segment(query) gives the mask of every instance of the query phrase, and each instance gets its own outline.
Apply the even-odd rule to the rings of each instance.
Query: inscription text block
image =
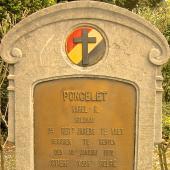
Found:
[[[68,170],[82,169],[95,170],[96,168],[99,170],[132,170],[134,167],[135,148],[136,96],[136,90],[133,85],[112,79],[80,77],[81,78],[66,78],[40,83],[34,88],[34,128],[35,126],[34,138],[35,170],[51,170],[55,169],[59,170],[63,169]]]

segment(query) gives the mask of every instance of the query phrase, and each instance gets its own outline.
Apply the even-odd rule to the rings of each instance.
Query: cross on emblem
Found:
[[[98,63],[103,57],[105,55],[106,49],[106,42],[104,37],[101,33],[100,31],[93,27],[88,25],[86,26],[80,26],[74,29],[68,36],[66,40],[65,48],[68,59],[74,64],[78,66],[83,67],[91,66]]]
[[[75,43],[82,43],[82,64],[83,66],[87,66],[89,64],[88,51],[88,44],[91,43],[96,43],[96,37],[88,37],[88,30],[86,29],[82,29],[82,37],[78,38],[74,38],[73,41]]]

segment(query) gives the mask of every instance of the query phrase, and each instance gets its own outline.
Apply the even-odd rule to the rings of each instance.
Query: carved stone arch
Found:
[[[91,14],[95,13],[95,20],[101,20],[110,22],[122,25],[134,30],[146,36],[157,44],[158,47],[156,51],[157,51],[156,57],[152,56],[155,54],[154,46],[149,55],[149,58],[152,63],[156,65],[160,65],[168,60],[169,52],[169,47],[167,44],[165,39],[156,27],[147,22],[142,18],[134,14],[127,10],[113,5],[100,2],[92,1],[75,1],[77,2],[62,3],[42,10],[33,14],[22,21],[18,24],[3,38],[2,43],[0,47],[0,53],[3,59],[7,62],[11,64],[15,63],[22,57],[22,53],[21,49],[17,48],[15,45],[18,40],[25,35],[43,26],[53,23],[57,23],[74,19],[74,20],[79,19],[86,19],[91,20],[94,16]],[[159,52],[159,57],[158,55]]]

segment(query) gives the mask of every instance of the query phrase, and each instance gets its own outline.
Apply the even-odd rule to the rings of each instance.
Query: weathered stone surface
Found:
[[[34,170],[34,123],[33,98],[34,88],[38,83],[50,80],[55,80],[67,77],[85,77],[92,76],[102,77],[114,79],[132,84],[136,87],[137,91],[136,129],[135,144],[135,170],[148,170],[152,169],[152,153],[154,143],[158,143],[162,140],[161,131],[161,107],[162,89],[161,85],[162,79],[160,66],[168,60],[169,52],[168,44],[162,34],[153,26],[138,16],[126,10],[115,6],[100,2],[87,1],[81,2],[77,1],[75,2],[65,3],[50,7],[34,14],[22,21],[11,30],[4,38],[1,45],[0,52],[3,59],[11,65],[9,78],[10,82],[9,91],[10,89],[10,108],[11,120],[9,116],[10,123],[9,132],[9,138],[12,142],[15,137],[16,148],[17,170]],[[74,28],[81,25],[90,25],[101,31],[105,37],[107,49],[105,55],[101,61],[94,65],[89,67],[80,67],[71,63],[66,54],[65,49],[65,42],[68,35]]]

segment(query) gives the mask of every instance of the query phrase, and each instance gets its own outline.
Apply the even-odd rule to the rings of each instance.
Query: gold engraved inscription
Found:
[[[84,145],[90,145],[89,140],[90,139],[82,139],[83,146]]]
[[[114,156],[115,155],[115,151],[113,150],[103,150],[103,156]]]
[[[80,155],[84,155],[93,156],[97,156],[97,150],[92,150],[89,149],[85,150],[80,150]]]
[[[78,128],[77,131],[77,135],[95,135],[95,129],[93,128]]]
[[[75,129],[76,128],[61,128],[61,135],[70,135],[74,133]]]
[[[71,139],[61,138],[54,138],[52,139],[51,140],[51,144],[60,145],[71,145]]]
[[[93,117],[75,117],[74,120],[75,123],[95,123],[95,118]]]
[[[110,135],[114,136],[115,135],[123,135],[124,133],[124,129],[122,128],[101,128],[100,131],[101,135],[105,136]]]
[[[64,154],[62,153],[64,152],[60,149],[56,149],[53,151],[55,157],[56,156]]]
[[[83,102],[90,101],[106,101],[106,99],[107,91],[98,91],[94,92],[90,91],[83,91],[73,90],[71,91],[63,91],[63,100],[66,101],[71,101],[69,102],[78,101],[85,101]]]
[[[72,106],[72,113],[88,113],[88,111],[86,107],[87,106]]]
[[[50,167],[54,167],[52,168],[59,167],[68,167],[69,161],[70,160],[58,159],[54,159],[50,160]]]
[[[48,128],[48,134],[50,134],[54,133],[55,129],[54,131],[54,128]]]
[[[115,160],[100,160],[99,163],[99,167],[106,167],[104,168],[111,167],[116,167],[116,165]],[[129,170],[130,170],[130,169],[129,168]]]
[[[91,166],[91,162],[93,161],[87,160],[81,160],[77,161],[77,167],[90,167]]]
[[[99,145],[115,145],[115,143],[114,139],[99,139]]]
[[[34,158],[34,170],[53,170],[55,169],[60,170],[85,170],[83,169],[90,170],[98,169],[105,170],[130,170],[134,169],[135,138],[136,90],[133,85],[119,81],[110,79],[81,77],[77,78],[67,78],[44,82],[36,85],[34,91],[34,125],[35,129],[34,134],[34,151],[35,149]]]

